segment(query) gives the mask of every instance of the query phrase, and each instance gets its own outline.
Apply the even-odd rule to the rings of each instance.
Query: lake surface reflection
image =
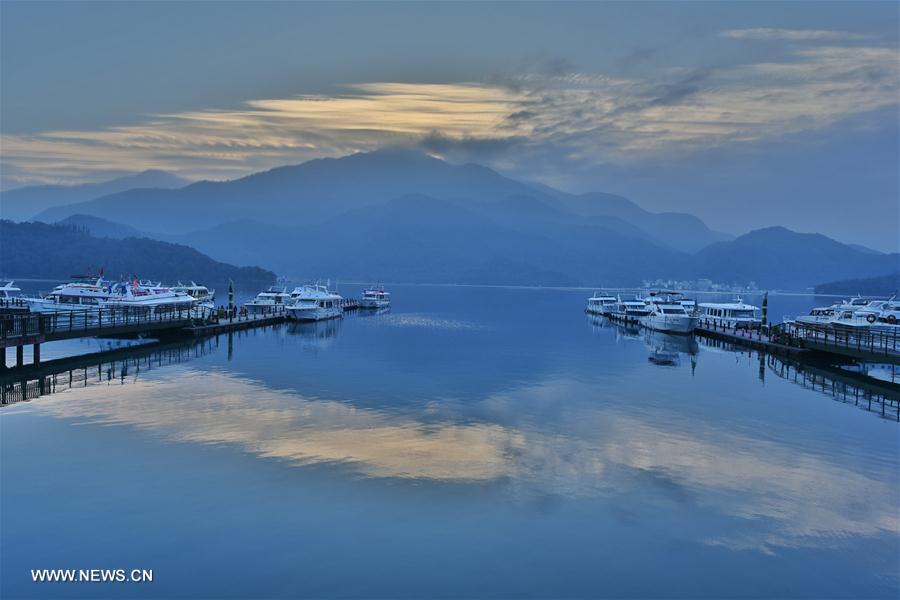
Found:
[[[891,413],[863,410],[832,392],[799,384],[781,362],[684,338],[624,329],[581,314],[585,292],[397,286],[391,312],[351,314],[341,321],[272,327],[176,348],[165,348],[125,364],[85,368],[71,384],[59,375],[59,391],[0,409],[2,460],[2,596],[411,597],[761,597],[896,597],[900,587],[900,470],[898,425]],[[153,584],[31,584],[30,568],[153,568]],[[781,298],[801,311],[815,303],[811,297]]]

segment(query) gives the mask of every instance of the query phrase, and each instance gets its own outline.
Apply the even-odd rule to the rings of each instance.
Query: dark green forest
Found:
[[[74,275],[97,273],[102,266],[107,279],[126,278],[130,276],[169,283],[192,280],[224,290],[232,279],[237,287],[252,288],[270,285],[276,280],[273,272],[257,267],[239,267],[217,261],[188,246],[149,239],[132,237],[121,239],[95,237],[76,227],[64,225],[53,225],[36,222],[16,223],[0,219],[0,273],[5,277],[59,279],[66,279]]]

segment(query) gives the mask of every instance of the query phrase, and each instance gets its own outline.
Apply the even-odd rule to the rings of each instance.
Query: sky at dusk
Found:
[[[0,2],[0,173],[3,189],[32,184],[95,181],[149,168],[164,169],[190,179],[229,179],[275,166],[391,146],[415,147],[457,163],[478,162],[508,175],[573,191],[603,191],[623,194],[649,210],[692,212],[716,229],[738,234],[775,223],[885,250],[900,250],[900,180],[898,3],[455,3],[32,3]]]

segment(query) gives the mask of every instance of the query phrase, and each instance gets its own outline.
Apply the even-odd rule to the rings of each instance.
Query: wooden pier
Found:
[[[846,360],[893,364],[900,364],[900,341],[896,332],[888,333],[877,331],[847,331],[808,326],[794,323],[787,323],[751,329],[736,329],[719,326],[703,319],[695,331],[696,335],[793,358],[808,358],[815,355]]]
[[[185,308],[181,309],[121,308],[45,313],[20,312],[18,304],[11,302],[9,307],[13,312],[0,312],[0,370],[7,369],[5,348],[16,347],[16,370],[24,367],[24,346],[33,345],[33,366],[40,366],[40,347],[41,343],[86,337],[152,337],[168,340],[184,337],[199,337],[216,335],[244,329],[270,326],[284,322],[287,317],[284,305],[275,305],[263,313],[249,313],[236,309]],[[344,312],[359,309],[359,300],[348,298],[340,302]]]
[[[33,365],[40,365],[40,348],[42,343],[85,337],[154,337],[164,339],[212,335],[254,327],[266,326],[282,322],[285,318],[284,306],[277,306],[263,314],[240,313],[236,308],[219,310],[204,308],[157,310],[146,308],[123,308],[32,314],[0,314],[0,369],[6,369],[6,348],[16,347],[16,368],[24,367],[24,346],[33,345]]]

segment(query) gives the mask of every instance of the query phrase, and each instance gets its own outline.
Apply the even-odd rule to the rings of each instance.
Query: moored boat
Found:
[[[698,304],[698,315],[701,320],[714,326],[739,329],[751,329],[759,326],[761,321],[758,316],[759,308],[745,303],[742,298],[738,297],[730,303],[702,302]]]
[[[42,313],[93,310],[99,308],[100,302],[110,298],[112,285],[104,281],[102,277],[93,278],[81,277],[76,277],[74,281],[56,286],[52,291],[43,296],[23,298],[31,312]]]
[[[211,289],[204,285],[200,285],[193,281],[188,284],[183,284],[180,280],[177,285],[172,287],[171,290],[177,292],[182,292],[190,296],[199,303],[210,307],[214,306],[215,296],[215,290]]]
[[[15,281],[11,280],[5,284],[0,286],[0,300],[13,300],[21,295],[21,289],[13,285]]]
[[[283,307],[287,301],[292,297],[285,287],[272,286],[260,293],[251,301],[245,304],[246,307],[251,314],[270,313]]]
[[[631,323],[636,324],[640,324],[642,319],[648,315],[650,311],[645,301],[636,297],[631,300],[623,300],[618,295],[616,303],[607,316],[615,321],[627,324]]]
[[[338,294],[328,290],[326,286],[315,284],[295,288],[285,306],[286,316],[290,319],[301,321],[315,321],[343,317],[343,298]]]
[[[607,315],[614,311],[618,301],[616,297],[614,296],[597,291],[592,297],[588,298],[587,306],[585,310],[589,313],[599,315]]]
[[[110,293],[107,298],[99,300],[98,304],[100,308],[116,308],[151,309],[155,312],[166,310],[182,310],[189,309],[196,303],[196,299],[188,294],[157,285],[150,287],[142,285],[135,279],[131,284],[121,282],[111,286]]]
[[[689,311],[681,302],[681,294],[677,292],[660,291],[658,292],[651,292],[645,300],[648,310],[648,314],[640,319],[640,323],[647,328],[662,332],[686,334],[691,334],[699,321],[695,311]]]
[[[389,307],[391,303],[391,294],[385,290],[383,286],[378,286],[363,291],[363,294],[359,301],[359,307],[366,309],[380,309]]]

